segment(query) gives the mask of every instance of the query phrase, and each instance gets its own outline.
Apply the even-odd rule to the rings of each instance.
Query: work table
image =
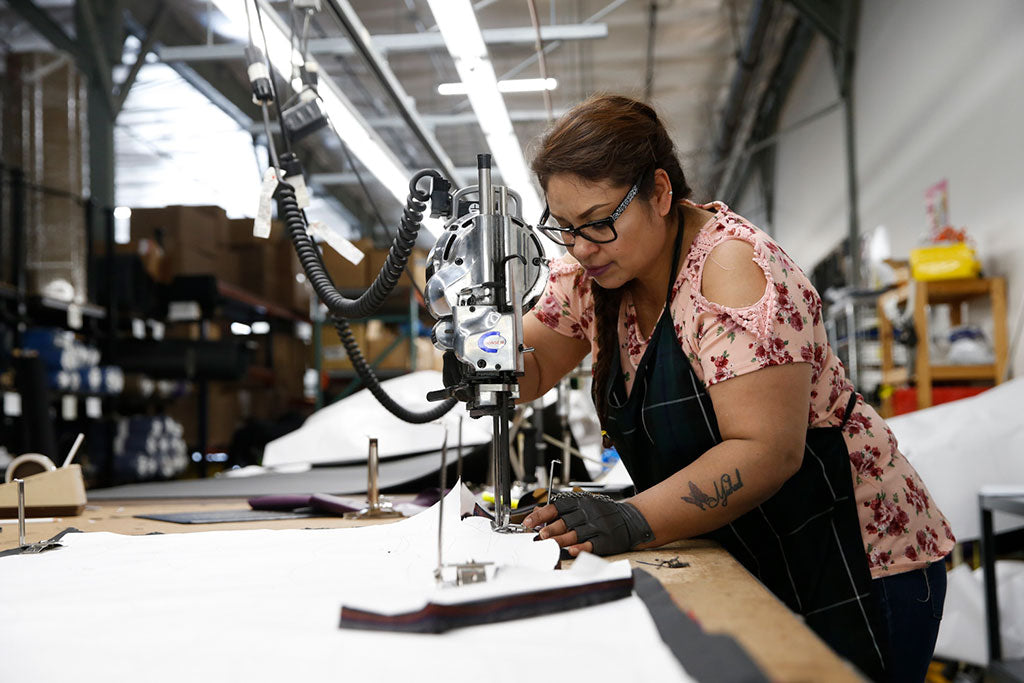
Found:
[[[709,632],[729,634],[737,640],[772,680],[789,682],[806,681],[857,681],[861,679],[787,608],[772,595],[730,555],[712,541],[694,540],[675,543],[661,549],[633,552],[621,556],[658,578],[679,607],[691,615]],[[26,524],[26,542],[35,542],[47,539],[70,527],[86,532],[103,531],[134,535],[155,533],[187,533],[216,530],[247,529],[342,528],[372,523],[388,523],[392,520],[358,522],[337,517],[324,517],[214,524],[178,524],[138,518],[134,515],[209,510],[248,509],[244,499],[185,499],[102,501],[91,503],[81,515]],[[4,524],[0,533],[0,551],[17,547],[18,531],[16,522]],[[676,557],[688,566],[676,568],[656,565]]]

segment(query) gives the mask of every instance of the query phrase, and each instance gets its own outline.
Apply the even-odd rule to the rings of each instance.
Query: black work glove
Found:
[[[576,530],[578,544],[589,540],[593,546],[593,552],[598,555],[611,555],[626,552],[641,544],[654,541],[654,535],[648,523],[638,509],[629,503],[617,502],[606,496],[577,492],[564,492],[553,495],[552,501],[568,530]]]

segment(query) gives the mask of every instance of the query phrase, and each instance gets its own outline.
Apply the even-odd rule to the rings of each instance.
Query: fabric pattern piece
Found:
[[[697,206],[716,214],[698,232],[673,285],[670,312],[677,340],[705,387],[770,366],[806,361],[812,365],[812,387],[808,409],[808,428],[841,425],[850,396],[855,390],[842,364],[829,346],[824,326],[821,299],[804,273],[768,235],[720,202]],[[895,436],[874,409],[859,396],[842,432],[850,455],[851,472],[867,559],[874,577],[916,569],[943,558],[956,542],[946,519],[935,506],[923,482],[898,448]],[[590,342],[595,353],[597,346],[591,278],[569,255],[552,263],[547,290],[532,314],[542,323],[561,334]],[[745,308],[729,308],[708,300],[699,291],[704,264],[714,248],[731,238],[745,241],[753,247],[754,261],[763,271],[768,286],[760,300]],[[619,312],[619,356],[629,391],[649,341],[640,331],[631,295],[625,292]]]

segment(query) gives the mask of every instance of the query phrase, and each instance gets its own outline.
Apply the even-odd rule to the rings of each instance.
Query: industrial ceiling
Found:
[[[748,155],[742,150],[758,133],[767,104],[780,98],[780,72],[792,58],[800,11],[816,4],[807,0],[793,4],[761,0],[477,0],[473,5],[497,78],[539,78],[538,33],[546,75],[559,82],[548,102],[541,92],[503,94],[518,142],[530,159],[530,144],[556,116],[589,95],[601,91],[624,93],[649,101],[660,111],[674,136],[685,167],[701,199],[737,183]],[[255,211],[259,166],[267,164],[264,151],[253,152],[253,143],[265,143],[260,110],[252,104],[242,51],[247,32],[217,6],[244,0],[79,1],[120,11],[122,35],[102,36],[107,43],[127,40],[112,64],[114,90],[130,75],[141,46],[150,49],[115,121],[115,146],[117,199],[137,204],[208,203],[211,189],[220,186],[223,205],[235,214]],[[406,170],[445,165],[460,184],[471,184],[476,155],[488,148],[467,96],[438,95],[437,85],[460,80],[426,0],[322,0],[309,22],[310,50],[322,68]],[[402,205],[362,165],[346,154],[335,133],[326,128],[302,141],[300,152],[317,194],[326,197],[355,233],[379,235],[396,224]],[[54,51],[46,25],[49,20],[75,42],[82,42],[74,0],[0,0],[0,51]],[[302,26],[288,2],[260,2],[280,26]]]

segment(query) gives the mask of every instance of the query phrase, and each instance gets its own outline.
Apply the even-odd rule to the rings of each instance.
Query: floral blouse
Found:
[[[803,362],[812,364],[808,428],[841,425],[851,392],[856,391],[827,341],[820,297],[804,273],[767,234],[755,227],[720,201],[705,205],[692,205],[716,213],[696,236],[673,286],[670,309],[677,339],[705,387],[769,366]],[[844,428],[865,550],[873,578],[923,567],[948,555],[956,540],[946,519],[933,502],[918,474],[898,449],[895,436],[873,407],[858,396],[853,413]],[[532,314],[541,322],[559,333],[591,343],[594,352],[597,348],[591,280],[577,262],[568,255],[552,263],[547,290]],[[760,301],[743,308],[728,308],[706,299],[699,291],[704,263],[714,247],[729,239],[744,240],[753,246],[755,263],[762,269],[768,285]],[[623,295],[619,316],[620,359],[628,392],[649,341],[640,331],[629,291]]]

